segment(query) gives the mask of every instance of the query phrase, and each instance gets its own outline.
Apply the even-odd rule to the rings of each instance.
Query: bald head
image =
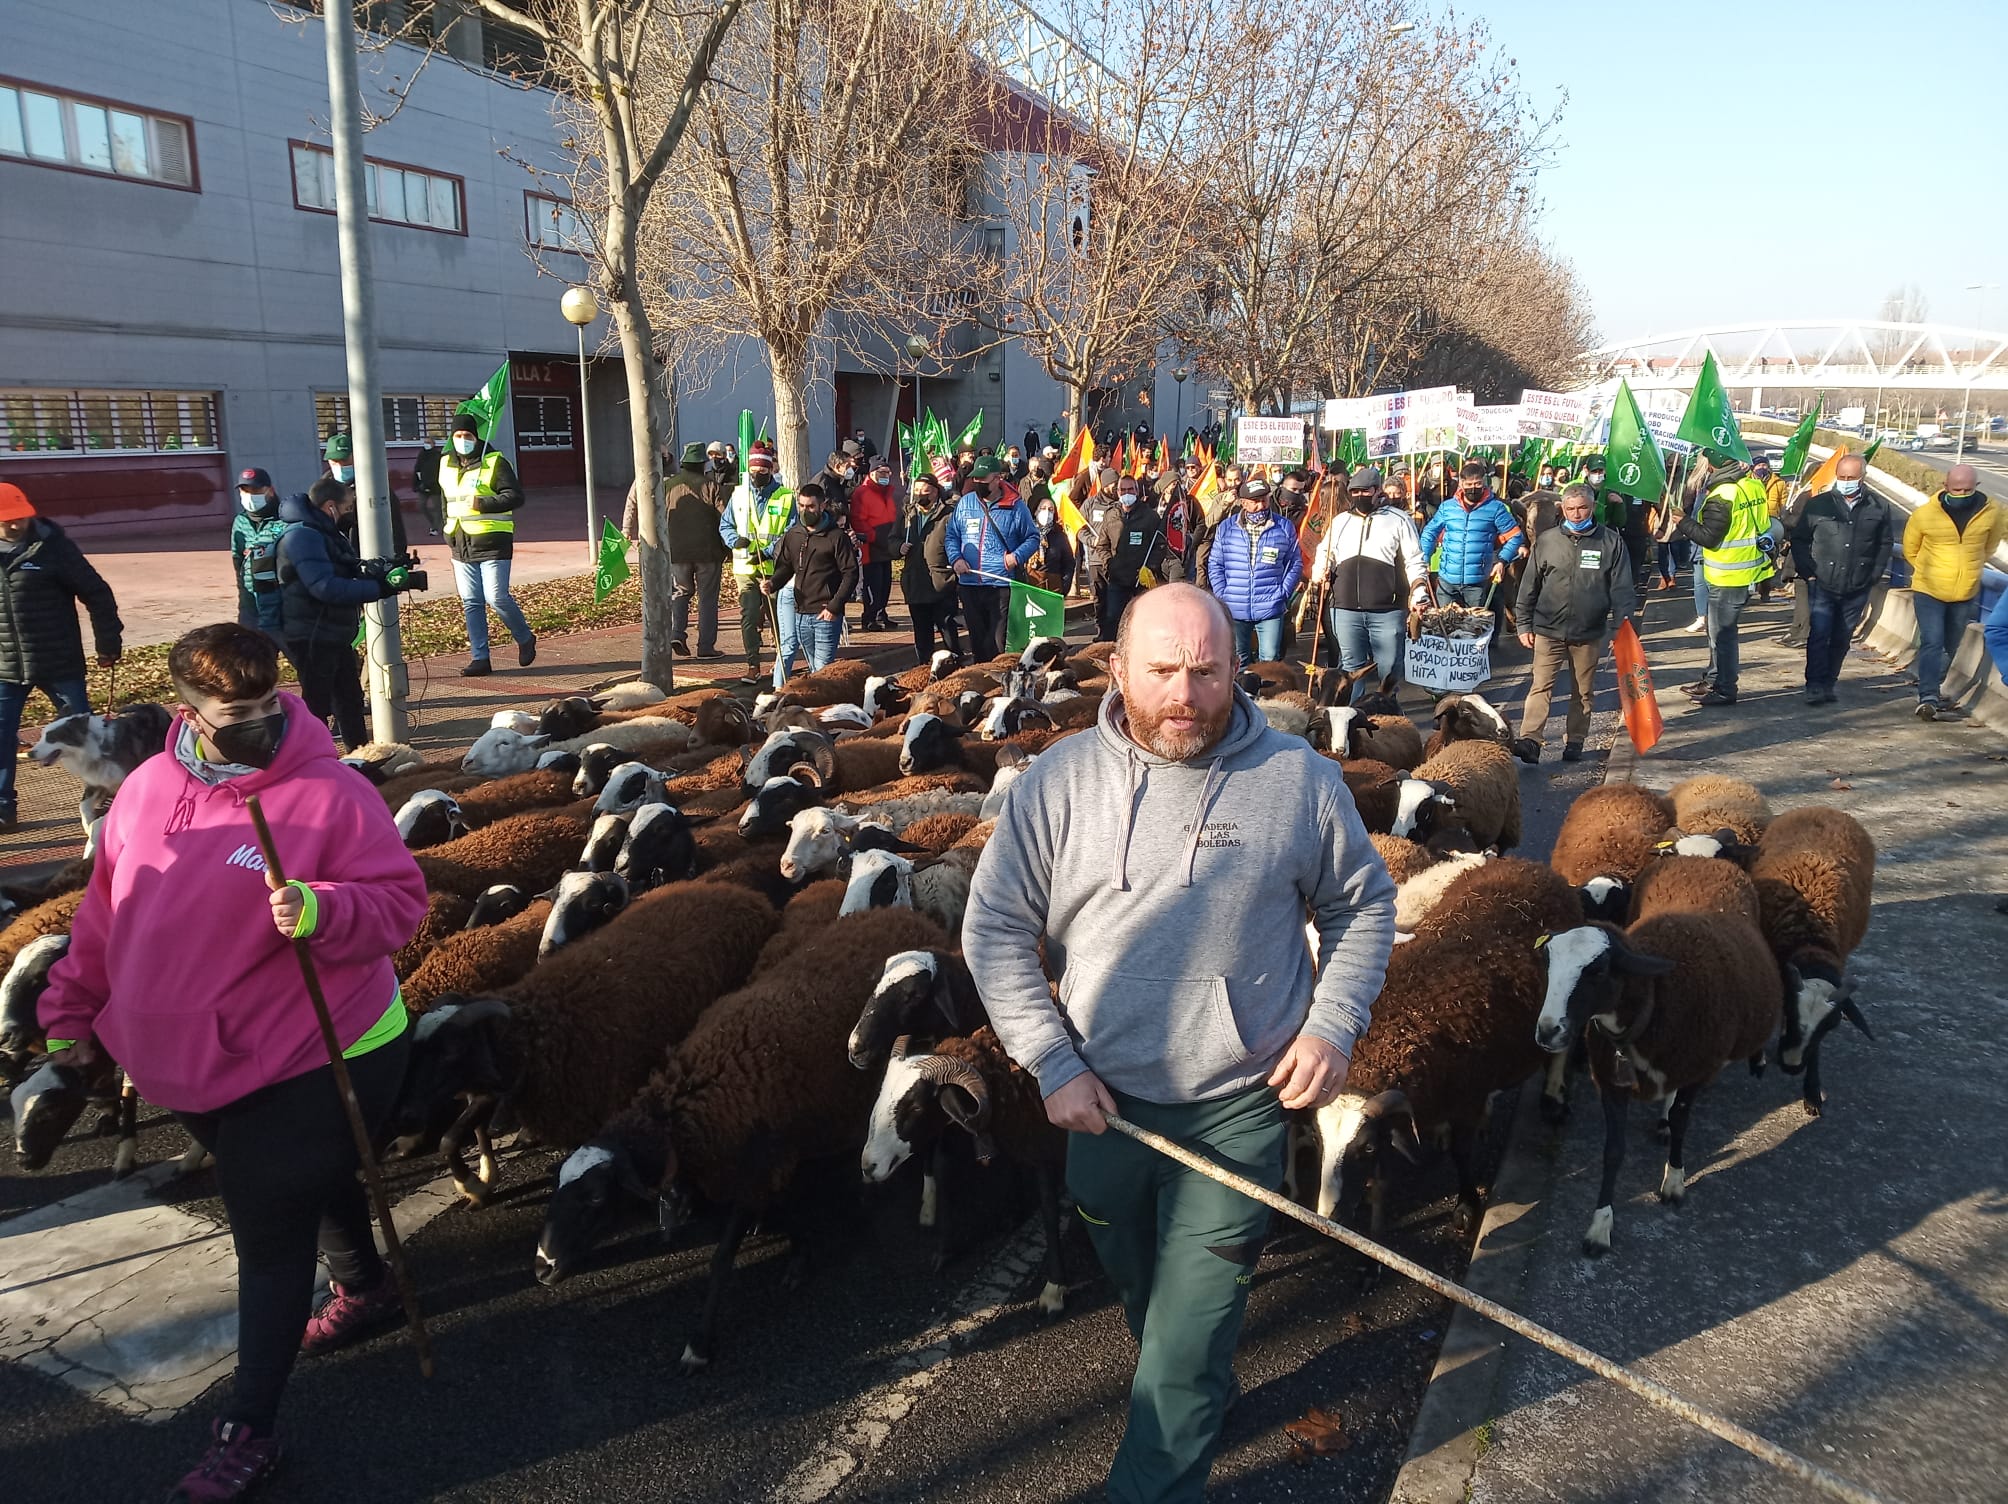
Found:
[[[1864,476],[1867,468],[1865,461],[1859,455],[1847,455],[1838,462],[1836,473],[1838,478],[1859,480]]]
[[[1967,493],[1977,489],[1977,472],[1972,465],[1962,463],[1952,467],[1947,473],[1947,490],[1956,493]]]
[[[1172,583],[1149,590],[1130,603],[1123,616],[1109,667],[1125,708],[1128,736],[1138,744],[1168,760],[1186,760],[1207,751],[1225,735],[1233,711],[1235,658],[1231,620],[1217,598],[1188,584]]]

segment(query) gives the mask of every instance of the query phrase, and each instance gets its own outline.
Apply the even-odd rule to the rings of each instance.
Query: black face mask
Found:
[[[204,729],[204,735],[210,746],[223,761],[259,769],[268,768],[275,759],[286,724],[286,715],[282,711],[271,715]]]
[[[1361,513],[1369,513],[1377,509],[1381,501],[1380,493],[1371,493],[1357,492],[1349,494],[1350,503],[1354,510]]]

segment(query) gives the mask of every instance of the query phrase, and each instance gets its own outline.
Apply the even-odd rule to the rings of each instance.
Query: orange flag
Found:
[[[1614,640],[1614,654],[1621,713],[1629,736],[1637,752],[1643,754],[1651,750],[1663,734],[1663,719],[1658,706],[1648,664],[1639,638],[1630,620],[1626,619],[1620,626]]]
[[[1050,487],[1057,517],[1066,530],[1069,538],[1074,538],[1087,523],[1071,499],[1071,482],[1082,473],[1092,474],[1095,451],[1094,443],[1087,426],[1082,425],[1069,451],[1053,474]]]
[[[1084,466],[1092,464],[1094,449],[1092,436],[1084,424],[1077,434],[1068,452],[1053,472],[1052,479],[1055,484],[1070,480],[1080,473]]]
[[[1831,488],[1837,476],[1838,463],[1848,452],[1848,446],[1842,442],[1807,480],[1801,489],[1801,495],[1814,495]]]

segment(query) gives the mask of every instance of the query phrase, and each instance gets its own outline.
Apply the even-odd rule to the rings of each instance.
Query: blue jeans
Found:
[[[1737,696],[1740,662],[1738,631],[1740,613],[1752,595],[1752,587],[1747,586],[1713,587],[1709,591],[1706,615],[1711,657],[1704,677],[1723,696],[1733,699]]]
[[[1406,637],[1406,613],[1399,609],[1384,611],[1362,611],[1331,608],[1328,614],[1328,628],[1340,654],[1340,666],[1348,670],[1357,670],[1372,662],[1384,677],[1399,674]]]
[[[1281,658],[1284,618],[1279,615],[1257,622],[1235,619],[1233,623],[1234,642],[1239,660],[1243,665],[1257,661],[1272,662]]]
[[[1709,610],[1710,590],[1705,575],[1703,563],[1699,557],[1694,557],[1693,562],[1693,594],[1697,618],[1706,618]]]
[[[1836,683],[1850,642],[1866,611],[1871,593],[1869,588],[1846,594],[1829,591],[1812,579],[1800,582],[1810,598],[1806,645],[1806,682],[1808,689],[1832,690]]]
[[[800,647],[799,626],[795,604],[796,594],[793,582],[781,587],[772,598],[775,617],[777,643],[772,675],[772,686],[778,690],[789,676]]]
[[[1916,661],[1919,701],[1936,705],[1939,701],[1944,673],[1968,626],[1976,618],[1978,597],[1959,602],[1943,601],[1914,590],[1913,608],[1919,634],[1919,648]]]
[[[454,585],[462,601],[471,660],[485,660],[490,656],[487,611],[492,607],[518,645],[527,644],[533,635],[521,610],[509,590],[511,559],[496,559],[470,563],[453,560]]]
[[[796,621],[797,636],[811,672],[825,668],[836,658],[844,625],[840,614],[835,620],[823,621],[817,613],[798,614]]]
[[[1483,607],[1493,587],[1489,580],[1482,580],[1476,583],[1456,585],[1440,581],[1441,593],[1446,603],[1455,601],[1469,607]]]
[[[0,682],[0,746],[10,754],[0,759],[0,816],[11,820],[16,814],[16,773],[18,734],[24,704],[32,688],[41,687],[54,703],[58,716],[88,712],[90,708],[87,686],[83,678],[34,684]]]

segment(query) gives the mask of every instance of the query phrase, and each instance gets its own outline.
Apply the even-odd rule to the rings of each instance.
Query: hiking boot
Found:
[[[1562,754],[1562,761],[1567,762],[1577,762],[1582,759],[1584,743],[1580,741],[1566,741]]]
[[[526,668],[534,664],[537,654],[537,641],[534,635],[518,647],[518,657],[519,665]]]
[[[1725,694],[1718,689],[1710,688],[1706,693],[1699,696],[1695,701],[1696,707],[1734,706],[1737,702],[1735,695]]]
[[[1838,703],[1839,699],[1836,688],[1832,685],[1827,685],[1823,691],[1823,703],[1830,704]]]
[[[486,658],[472,660],[460,670],[460,676],[470,678],[488,676],[493,672],[490,660]]]
[[[695,655],[697,659],[706,661],[722,659],[725,655],[722,651],[715,648],[704,648],[700,647]]]
[[[331,1280],[329,1294],[310,1318],[302,1338],[301,1352],[310,1355],[334,1349],[401,1315],[402,1307],[392,1274],[386,1262],[373,1286],[349,1288]]]
[[[1538,764],[1540,753],[1540,743],[1532,738],[1522,736],[1512,743],[1513,754],[1528,765]]]
[[[1829,698],[1826,692],[1818,687],[1809,687],[1806,692],[1804,702],[1810,706],[1820,706],[1829,702]]]
[[[283,1451],[276,1435],[255,1433],[243,1422],[218,1420],[212,1424],[213,1441],[201,1463],[184,1477],[169,1498],[169,1504],[215,1504],[244,1497],[277,1466]]]
[[[1913,713],[1922,721],[1936,721],[1938,714],[1937,707],[1930,701],[1919,700]]]
[[[760,684],[766,677],[761,671],[759,663],[757,661],[748,663],[746,670],[739,681],[743,684],[754,685]]]

